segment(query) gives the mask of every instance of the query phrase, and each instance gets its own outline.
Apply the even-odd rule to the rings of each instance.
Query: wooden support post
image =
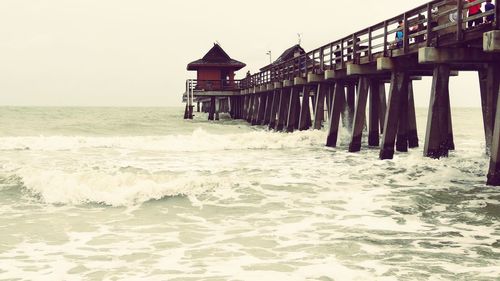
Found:
[[[428,115],[426,136],[424,150],[424,156],[434,158],[447,157],[450,148],[449,141],[449,126],[450,122],[449,99],[449,86],[450,68],[446,65],[437,65],[434,70],[429,109]]]
[[[347,121],[346,125],[349,130],[352,130],[353,122],[354,118],[355,106],[356,84],[354,83],[349,83],[347,86],[347,95],[346,99],[347,103],[346,102],[347,117]]]
[[[270,116],[272,108],[272,91],[270,92],[265,94],[266,104],[264,112],[263,123],[262,121],[261,125],[268,125],[270,121]]]
[[[300,107],[300,93],[296,87],[292,87],[291,89],[289,102],[288,105],[288,113],[286,125],[286,131],[289,132],[293,132],[298,126]]]
[[[255,113],[255,107],[257,100],[256,102],[257,97],[256,94],[252,94],[250,97],[249,112],[247,117],[247,121],[251,124]]]
[[[253,126],[258,124],[258,117],[260,105],[261,100],[260,99],[260,94],[255,94],[254,97],[254,104],[252,117],[251,121],[251,125]]]
[[[330,120],[331,116],[330,116],[332,108],[333,96],[334,89],[334,85],[333,83],[329,83],[328,85],[327,92],[326,101],[327,99],[327,105],[328,121]]]
[[[310,99],[312,107],[312,110],[311,115],[314,117],[316,113],[315,111],[316,109],[315,104],[316,106],[317,94],[318,94],[317,92],[319,88],[319,84],[318,86],[317,84],[315,94],[313,95],[311,95],[311,91],[314,91],[313,87],[311,87],[310,92]],[[312,117],[311,120],[312,122]],[[311,125],[312,127],[312,124]]]
[[[310,94],[309,89],[310,88],[306,87],[305,88],[303,95],[301,108],[300,113],[299,121],[299,125],[298,129],[302,131],[303,130],[308,130],[310,127],[311,114],[310,109]]]
[[[408,85],[408,75],[406,72],[398,71],[394,71],[391,76],[391,83],[389,99],[388,104],[388,108],[385,117],[384,131],[382,139],[381,148],[379,158],[383,160],[388,159],[392,159],[394,154],[394,148],[396,136],[398,129],[399,120],[400,115],[401,93],[405,91]]]
[[[349,148],[349,152],[359,152],[361,149],[362,133],[365,125],[366,113],[366,105],[368,96],[369,86],[369,79],[366,77],[359,77],[357,105],[355,109],[355,113],[354,117],[353,126],[350,145]]]
[[[259,105],[260,101],[259,94],[254,94],[254,101],[253,105],[252,114],[251,125],[257,125],[257,121],[258,115]]]
[[[213,121],[215,118],[215,108],[216,98],[214,97],[210,97],[210,105],[208,119],[209,120]]]
[[[260,125],[264,124],[265,114],[266,107],[267,101],[267,93],[263,93],[262,95],[261,93],[259,100],[260,98],[259,107],[257,120],[257,124]]]
[[[380,84],[381,84],[378,80],[372,79],[370,82],[369,110],[369,124],[368,146],[379,146],[380,140],[380,132],[379,128],[380,114],[379,112],[380,108]]]
[[[231,118],[234,119],[235,119],[234,116],[234,101],[235,97],[228,97],[227,101],[228,107],[228,111],[229,113]]]
[[[238,115],[238,119],[242,119],[243,117],[243,110],[244,98],[246,97],[238,97],[237,102],[237,109],[236,114]]]
[[[216,121],[220,120],[220,114],[221,100],[216,98],[215,109],[215,119]]]
[[[492,138],[491,150],[490,163],[487,182],[488,185],[500,186],[500,110],[496,110],[495,117],[495,123]],[[500,105],[500,99],[497,98],[497,102],[496,107],[498,108]],[[496,79],[498,80],[499,78],[497,75]],[[497,95],[498,97],[498,92]]]
[[[280,96],[278,114],[278,118],[275,129],[278,131],[282,131],[285,129],[285,125],[287,116],[289,97],[289,90],[287,89],[281,89],[280,92]]]
[[[448,94],[447,104],[448,120],[448,134],[446,135],[447,139],[446,144],[447,142],[448,148],[448,150],[452,150],[451,151],[455,150],[454,136],[453,132],[452,119],[451,104],[450,99]]]
[[[340,80],[335,83],[333,100],[332,105],[332,110],[330,114],[331,118],[330,118],[328,135],[327,136],[326,146],[331,147],[336,147],[337,143],[338,134],[340,117],[345,107],[345,81]]]
[[[408,144],[409,148],[415,148],[419,147],[418,131],[417,128],[416,115],[414,99],[413,82],[411,81],[409,82],[408,91],[408,127]]]
[[[242,103],[241,114],[241,119],[246,119],[247,113],[246,115],[247,110],[247,106],[248,96],[243,96],[242,99],[243,99]]]
[[[315,101],[314,120],[314,129],[319,130],[321,130],[323,121],[324,121],[324,114],[325,100],[327,93],[328,89],[328,85],[323,83],[319,83],[317,87],[316,97]]]
[[[483,120],[485,136],[486,149],[486,153],[490,154],[491,149],[492,139],[495,122],[496,110],[496,106],[499,92],[500,80],[498,77],[500,77],[500,64],[489,64],[486,68],[479,71],[479,75],[481,94],[481,100]]]
[[[245,115],[244,119],[247,120],[249,119],[250,110],[252,97],[251,95],[247,95],[246,97],[245,108]]]
[[[241,110],[240,112],[241,106],[241,101],[242,97],[237,97],[234,99],[234,103],[235,109],[234,108],[235,115],[235,119],[241,119]]]
[[[184,115],[184,119],[188,119],[188,116],[189,106],[187,102],[186,103]]]
[[[200,101],[197,101],[197,111],[199,114],[200,110]]]
[[[195,106],[191,105],[189,106],[188,107],[188,119],[193,119],[193,115],[194,117],[193,113],[194,107]]]
[[[276,90],[274,90],[272,96],[272,102],[270,118],[269,127],[270,130],[275,128],[276,127],[277,115],[279,108],[279,101],[280,95],[278,91]]]
[[[248,98],[247,107],[246,116],[245,120],[248,122],[251,122],[252,111],[254,95],[249,95]]]
[[[410,81],[408,81],[406,87],[402,88],[400,93],[399,116],[398,130],[396,144],[396,150],[399,152],[408,152],[408,143],[409,113],[408,109],[409,95],[408,90],[409,92],[409,85]]]
[[[384,131],[385,122],[385,118],[387,111],[387,107],[386,94],[385,83],[380,83],[379,94],[380,108],[380,131],[383,135]]]

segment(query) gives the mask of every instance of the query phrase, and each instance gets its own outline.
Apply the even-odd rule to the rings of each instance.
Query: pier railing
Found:
[[[471,6],[483,3],[487,0],[478,0],[471,3],[461,0],[436,0],[420,6],[397,16],[376,24],[292,59],[271,66],[268,70],[260,72],[241,80],[241,88],[248,88],[274,82],[286,80],[292,80],[296,77],[304,77],[309,73],[320,74],[327,70],[337,70],[344,69],[348,63],[357,64],[374,62],[378,57],[391,57],[402,56],[418,52],[419,47],[444,46],[455,44],[466,41],[470,32],[481,28],[488,29],[500,29],[500,1],[495,0],[495,10],[483,11],[475,15],[469,15],[468,11]]]
[[[189,83],[187,85],[191,88],[186,90],[201,91],[233,91],[238,90],[242,88],[242,80],[228,80],[224,79],[220,80],[208,80],[188,79]]]

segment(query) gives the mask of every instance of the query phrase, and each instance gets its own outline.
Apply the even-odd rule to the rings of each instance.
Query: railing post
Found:
[[[344,45],[344,39],[342,39],[341,42],[341,57],[340,55],[341,63],[341,68],[345,67],[344,66],[344,50],[345,52]]]
[[[463,40],[463,7],[464,5],[463,0],[457,0],[457,23],[456,21],[457,27],[457,36],[456,40],[459,41]]]
[[[383,51],[384,57],[387,56],[388,56],[388,45],[387,47],[388,41],[388,37],[387,39],[388,33],[387,35],[388,31],[388,25],[387,21],[384,21],[384,49]]]
[[[330,68],[333,69],[333,44],[330,44]]]
[[[403,52],[406,54],[408,52],[409,42],[409,36],[408,17],[406,13],[405,12],[403,19]]]
[[[320,71],[324,70],[324,49],[325,48],[321,47],[320,52]]]
[[[372,27],[369,27],[368,32],[368,50],[367,55],[368,53],[368,60],[371,61],[372,59]]]
[[[500,29],[500,5],[499,0],[495,0],[495,29]]]
[[[431,45],[432,24],[432,8],[431,3],[428,3],[427,6],[427,22],[426,41],[426,47],[430,47]]]
[[[355,34],[353,34],[352,39],[352,59],[353,63],[358,63],[357,60],[358,55],[357,52],[358,48],[357,43],[357,35]]]

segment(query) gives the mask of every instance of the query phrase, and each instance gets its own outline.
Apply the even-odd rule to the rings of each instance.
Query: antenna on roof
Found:
[[[269,56],[270,64],[272,64],[272,51],[270,50],[265,54]]]
[[[297,33],[298,39],[298,45],[301,45],[302,37],[302,33]]]

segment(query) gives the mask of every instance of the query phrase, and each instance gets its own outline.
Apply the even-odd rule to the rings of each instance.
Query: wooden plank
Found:
[[[368,96],[369,84],[369,79],[366,77],[359,77],[358,91],[357,106],[356,105],[355,112],[352,132],[351,136],[351,140],[349,148],[349,152],[359,152],[361,149],[362,133],[365,125],[366,117],[366,105]]]
[[[392,159],[394,154],[394,148],[396,136],[398,129],[399,120],[400,112],[400,107],[401,93],[408,85],[408,73],[400,71],[394,71],[391,76],[391,82],[390,93],[389,97],[388,106],[385,118],[384,130],[379,158],[383,160],[388,159]]]
[[[345,81],[339,80],[335,82],[332,111],[330,114],[331,118],[330,117],[329,127],[326,144],[326,146],[331,147],[336,147],[337,143],[339,127],[340,117],[345,107]]]

